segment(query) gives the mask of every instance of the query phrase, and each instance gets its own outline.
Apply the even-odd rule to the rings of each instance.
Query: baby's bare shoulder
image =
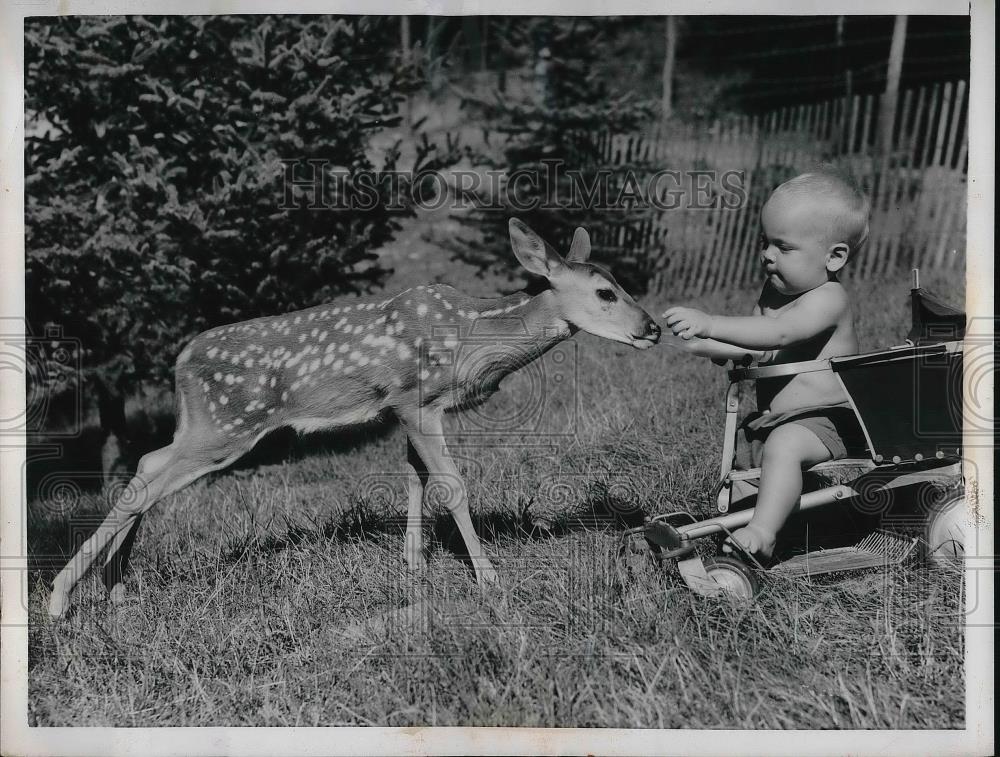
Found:
[[[819,309],[829,311],[848,312],[851,308],[851,299],[845,287],[840,282],[830,281],[801,295],[796,302],[796,308]]]

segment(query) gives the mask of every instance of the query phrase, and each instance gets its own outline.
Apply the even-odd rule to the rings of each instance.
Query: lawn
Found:
[[[955,570],[918,567],[793,581],[768,579],[752,604],[692,596],[674,573],[619,557],[623,527],[646,515],[684,507],[707,515],[721,441],[725,371],[662,346],[642,353],[582,333],[535,367],[507,379],[505,389],[475,414],[451,420],[451,446],[467,479],[475,526],[502,575],[499,589],[482,594],[462,556],[461,541],[446,514],[436,512],[429,572],[421,579],[406,573],[403,555],[405,437],[392,426],[312,439],[288,455],[269,453],[238,469],[205,479],[162,503],[147,517],[135,550],[127,603],[116,609],[107,603],[96,571],[80,583],[70,618],[53,624],[44,614],[52,572],[69,555],[66,505],[38,499],[29,503],[30,603],[29,707],[31,725],[188,726],[437,725],[664,728],[959,728],[965,719],[960,574]],[[906,277],[852,284],[864,350],[901,342],[908,321]],[[744,290],[691,302],[717,311],[746,312],[755,293]],[[926,284],[961,302],[959,279],[925,276]],[[96,491],[75,502],[74,517],[108,507]],[[467,278],[461,285],[485,294],[502,283]],[[642,303],[656,315],[671,301],[663,297]],[[413,620],[402,608],[413,605],[422,609]]]

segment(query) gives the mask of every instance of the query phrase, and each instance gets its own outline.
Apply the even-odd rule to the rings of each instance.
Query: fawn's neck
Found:
[[[486,340],[496,336],[499,347],[495,368],[506,368],[508,373],[536,359],[556,345],[574,334],[576,329],[561,317],[556,306],[556,294],[551,290],[545,290],[538,294],[532,295],[522,292],[498,298],[476,300],[474,307],[478,314],[469,336]]]

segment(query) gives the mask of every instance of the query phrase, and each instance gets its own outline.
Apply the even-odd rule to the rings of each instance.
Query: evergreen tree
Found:
[[[509,262],[508,217],[519,217],[557,248],[566,249],[577,226],[586,226],[594,241],[594,259],[607,262],[625,287],[641,292],[645,281],[645,263],[640,257],[622,258],[617,240],[643,218],[636,207],[616,206],[623,166],[617,163],[603,203],[599,194],[587,201],[586,194],[600,185],[599,170],[611,168],[601,138],[606,134],[633,131],[655,114],[658,103],[615,92],[611,82],[601,75],[600,59],[613,44],[618,27],[606,19],[548,17],[526,19],[510,28],[505,47],[514,60],[533,61],[534,90],[531,96],[519,100],[498,91],[488,98],[467,96],[465,105],[487,120],[491,131],[502,136],[503,143],[496,152],[476,155],[478,162],[523,178],[466,220],[475,227],[478,238],[455,247],[456,256],[479,267],[521,275]],[[646,167],[635,165],[639,174]]]
[[[352,178],[363,172],[395,169],[400,151],[391,148],[376,166],[368,156],[371,136],[399,122],[402,99],[419,84],[414,70],[396,57],[397,28],[392,19],[359,17],[135,16],[28,19],[25,28],[27,316],[31,333],[40,334],[53,322],[82,343],[82,364],[118,401],[141,381],[167,381],[182,343],[199,331],[223,323],[296,309],[377,285],[385,274],[374,252],[393,237],[409,207],[391,204],[388,183],[376,186],[377,200],[368,210],[322,210],[309,207],[310,187],[298,192],[287,203],[284,160],[297,161],[296,179],[308,178],[311,161],[340,169]],[[322,202],[333,204],[345,187],[330,181],[323,188]],[[418,153],[418,168],[438,165],[433,145]]]

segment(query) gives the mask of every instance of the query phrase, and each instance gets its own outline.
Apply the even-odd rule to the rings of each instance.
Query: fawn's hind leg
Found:
[[[141,523],[142,515],[153,503],[147,501],[146,506],[126,508],[125,524],[114,534],[106,555],[104,567],[104,581],[111,600],[117,602],[123,599],[123,588],[122,584],[132,546]],[[138,487],[133,488],[132,484],[139,480],[149,482],[171,464],[172,458],[171,451],[174,445],[144,455],[139,464],[135,477],[123,496],[135,497]],[[116,502],[116,508],[125,503]]]
[[[235,449],[230,443],[224,447],[207,449],[186,442],[190,440],[176,439],[171,445],[144,456],[137,473],[100,526],[80,548],[54,581],[49,606],[50,617],[57,618],[62,616],[67,608],[72,590],[106,546],[111,545],[105,569],[105,582],[114,599],[121,599],[120,581],[127,563],[128,553],[139,525],[139,517],[164,497],[185,487],[207,473],[226,467],[247,451],[253,443],[242,443]]]

